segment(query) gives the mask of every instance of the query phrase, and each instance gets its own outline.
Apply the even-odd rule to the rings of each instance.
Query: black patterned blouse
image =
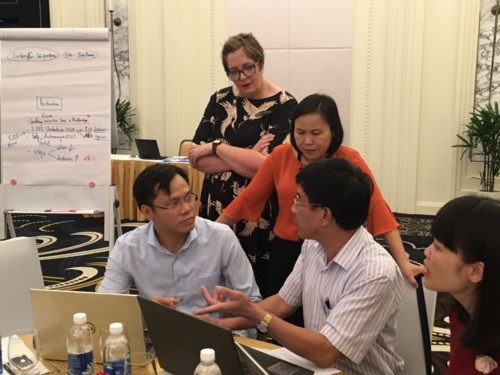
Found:
[[[262,99],[252,99],[235,96],[230,86],[214,93],[211,97],[192,141],[197,144],[207,143],[217,139],[232,146],[252,149],[263,135],[271,133],[276,135],[266,152],[271,152],[275,146],[283,143],[290,130],[290,119],[297,102],[293,96],[284,90],[270,97]],[[246,187],[251,180],[232,171],[227,171],[219,173],[206,174],[204,179],[200,202],[200,216],[214,221],[221,214],[223,209]],[[272,229],[274,225],[273,210],[277,212],[277,206],[271,198],[258,223],[243,221],[236,224],[234,230],[254,266],[259,258],[268,259],[269,241],[272,236]]]

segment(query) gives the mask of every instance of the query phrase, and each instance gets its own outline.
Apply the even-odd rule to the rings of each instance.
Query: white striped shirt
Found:
[[[396,316],[402,297],[403,278],[397,265],[390,255],[362,226],[356,232],[329,264],[327,264],[324,248],[315,240],[306,240],[293,271],[278,294],[284,301],[293,306],[303,306],[305,327],[323,334],[343,355],[332,365],[351,375],[360,374],[380,375],[397,374],[403,370],[403,360],[394,350],[394,342],[396,330]]]

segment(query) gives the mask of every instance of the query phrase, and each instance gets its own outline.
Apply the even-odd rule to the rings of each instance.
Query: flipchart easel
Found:
[[[2,29],[0,33],[0,83],[1,115],[0,119],[2,183],[0,189],[0,224],[4,229],[1,234],[3,239],[7,236],[7,227],[11,235],[15,237],[12,215],[19,213],[72,214],[104,214],[104,237],[113,247],[115,221],[120,236],[121,230],[116,189],[111,183],[111,115],[114,104],[111,62],[111,47],[108,29]]]

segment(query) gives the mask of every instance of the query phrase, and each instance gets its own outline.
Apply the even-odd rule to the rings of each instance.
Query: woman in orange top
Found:
[[[417,285],[414,276],[425,271],[424,267],[411,264],[406,255],[398,229],[398,224],[383,197],[369,168],[356,150],[341,145],[343,138],[343,130],[336,104],[331,97],[319,94],[313,94],[302,100],[295,109],[291,123],[291,144],[278,145],[261,166],[251,182],[224,211],[217,221],[231,225],[240,220],[257,221],[265,205],[273,191],[277,192],[279,208],[279,214],[274,228],[275,236],[272,246],[271,257],[268,268],[268,289],[261,292],[265,295],[271,295],[277,293],[291,271],[300,252],[302,242],[299,238],[291,209],[297,190],[295,176],[302,167],[313,162],[329,157],[345,158],[370,175],[374,186],[374,191],[371,198],[367,226],[369,231],[375,236],[383,236],[390,250],[406,279],[415,286]]]

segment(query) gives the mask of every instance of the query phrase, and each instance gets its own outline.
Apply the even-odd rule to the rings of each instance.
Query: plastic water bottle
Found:
[[[219,367],[215,362],[215,351],[210,348],[205,348],[200,351],[200,362],[195,369],[194,375],[221,375],[221,371]]]
[[[111,323],[109,327],[109,335],[105,340],[103,356],[103,362],[104,372],[110,375],[126,375],[125,361],[130,357],[130,349],[127,337],[123,333],[123,323]]]
[[[71,375],[79,375],[92,374],[94,365],[93,360],[93,336],[91,328],[87,323],[87,317],[85,313],[75,313],[73,317],[73,325],[70,330],[67,340],[67,352],[68,370]]]

